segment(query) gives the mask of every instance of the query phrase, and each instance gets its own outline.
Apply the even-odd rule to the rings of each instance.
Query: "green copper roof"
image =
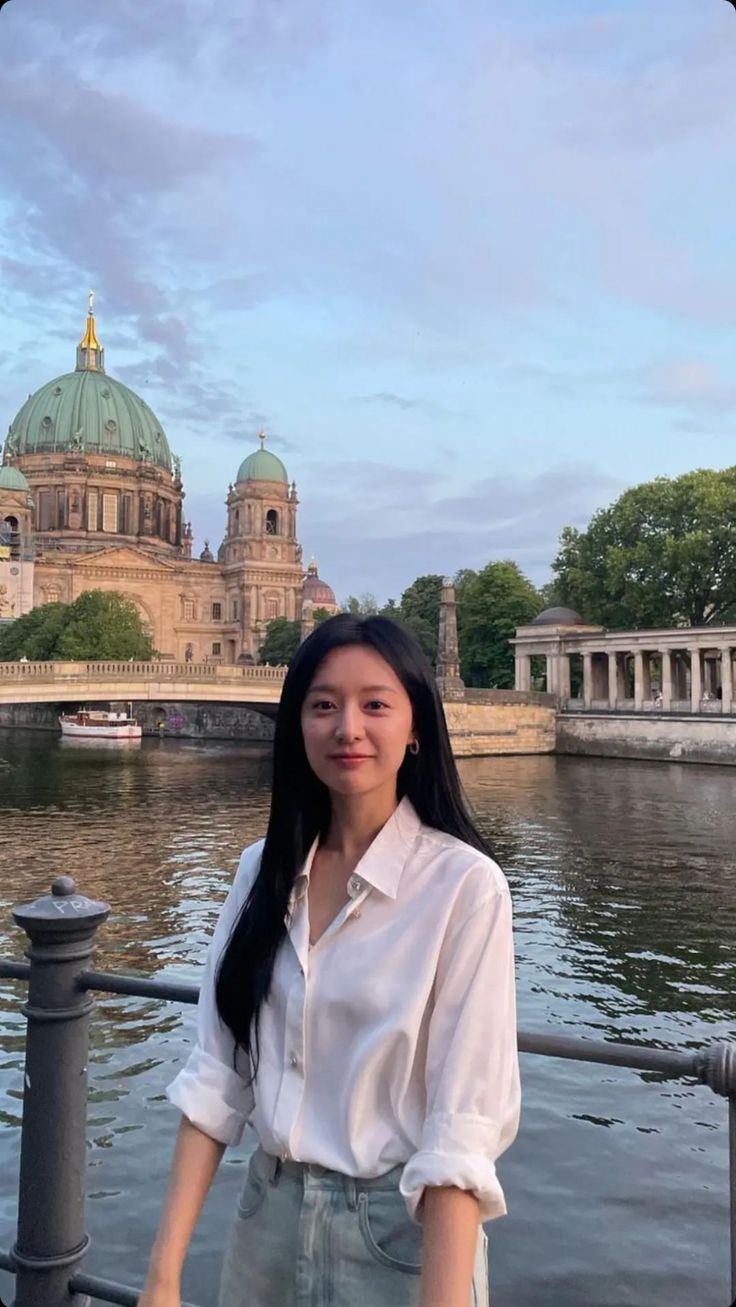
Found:
[[[267,450],[262,448],[247,456],[241,464],[236,478],[237,482],[251,480],[270,481],[288,484],[288,477],[286,469],[280,459]]]
[[[171,471],[171,453],[160,423],[148,405],[129,388],[104,373],[83,368],[50,381],[28,398],[11,425],[6,448],[14,457],[42,452],[55,453],[75,450],[87,454],[124,455],[140,461],[147,461]]]
[[[0,489],[4,489],[22,491],[26,492],[30,490],[29,484],[22,472],[10,464],[0,465]]]

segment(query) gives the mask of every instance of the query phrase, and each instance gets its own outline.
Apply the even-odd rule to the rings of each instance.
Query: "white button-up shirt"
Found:
[[[506,1213],[494,1162],[516,1136],[520,1108],[511,905],[507,882],[495,862],[461,841],[423,825],[408,799],[404,798],[349,877],[346,904],[314,946],[310,947],[307,890],[316,841],[295,883],[290,902],[288,933],[277,953],[271,991],[260,1015],[260,1065],[253,1086],[247,1086],[246,1053],[238,1049],[238,1071],[233,1068],[233,1038],[215,1008],[214,979],[221,954],[259,869],[262,841],[244,851],[209,947],[198,1005],[198,1043],[166,1094],[199,1129],[225,1144],[237,1144],[248,1121],[266,1152],[335,1169],[349,1175],[370,1179],[404,1163],[400,1189],[414,1218],[426,1185],[454,1185],[477,1194],[482,1222]]]

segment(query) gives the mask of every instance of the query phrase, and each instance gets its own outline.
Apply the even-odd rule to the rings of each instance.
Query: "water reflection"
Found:
[[[463,780],[484,831],[509,877],[515,905],[521,1023],[525,1025],[682,1048],[736,1033],[736,981],[731,955],[736,929],[736,827],[730,770],[545,757],[462,762]],[[502,1168],[511,1215],[491,1229],[495,1307],[627,1303],[720,1305],[726,1300],[726,1141],[724,1107],[707,1090],[621,1071],[525,1057],[523,1135]],[[101,933],[96,966],[196,979],[212,928],[242,847],[264,833],[271,757],[259,747],[150,739],[136,752],[68,750],[46,736],[1,734],[0,739],[0,950],[20,957],[23,941],[7,917],[10,904],[47,892],[53,875],[71,871],[83,893],[109,901],[113,915]],[[89,1136],[91,1267],[115,1279],[139,1278],[164,1186],[176,1121],[162,1093],[193,1039],[193,1010],[146,1000],[110,996],[99,1003],[93,1023]],[[6,983],[0,991],[0,1121],[0,1245],[12,1242],[22,1062],[21,986]],[[240,1151],[228,1156],[193,1245],[185,1294],[205,1307],[213,1302],[218,1260],[244,1158]]]

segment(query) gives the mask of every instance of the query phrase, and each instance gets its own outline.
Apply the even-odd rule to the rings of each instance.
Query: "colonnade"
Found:
[[[620,632],[594,642],[569,636],[565,639],[539,641],[538,649],[520,648],[520,640],[516,642],[516,689],[527,692],[538,687],[541,677],[532,675],[532,659],[544,669],[544,689],[558,697],[562,704],[590,709],[649,711],[734,712],[734,657],[736,653],[736,628],[723,628],[723,634],[732,638],[722,642],[713,639],[713,630],[699,643],[685,644],[683,632],[673,633],[670,641],[647,647],[636,643],[636,632],[628,649]]]

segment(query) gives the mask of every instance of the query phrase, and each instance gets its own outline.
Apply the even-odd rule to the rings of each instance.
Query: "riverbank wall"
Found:
[[[736,718],[711,715],[651,715],[647,713],[577,713],[561,712],[557,715],[555,751],[560,754],[729,765],[736,765]]]
[[[552,753],[555,747],[555,704],[551,696],[510,691],[467,690],[462,701],[445,702],[444,707],[453,751],[456,757],[471,757]],[[275,706],[263,712],[240,705],[212,702],[167,702],[133,701],[133,714],[141,724],[144,736],[208,739],[226,739],[267,742],[273,739]],[[59,733],[58,716],[64,705],[43,703],[0,704],[0,727],[31,729]]]

